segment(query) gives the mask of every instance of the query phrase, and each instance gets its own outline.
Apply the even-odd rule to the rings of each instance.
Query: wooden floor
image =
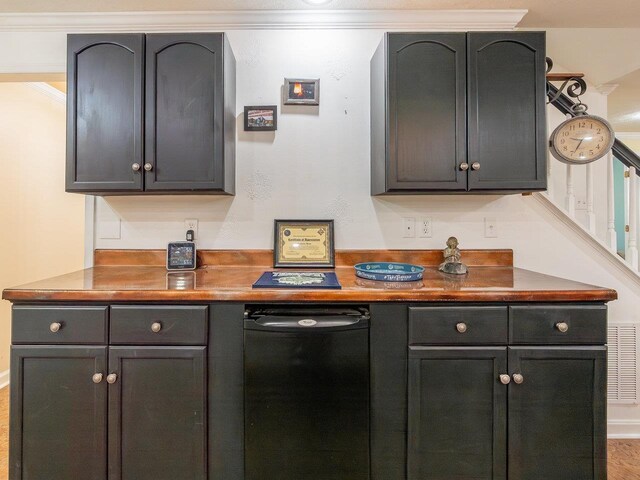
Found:
[[[640,480],[640,440],[608,440],[608,480]],[[7,480],[8,476],[8,429],[9,407],[9,387],[0,390],[0,480]]]

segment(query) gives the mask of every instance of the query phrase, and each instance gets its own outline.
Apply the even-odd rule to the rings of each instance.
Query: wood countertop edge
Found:
[[[609,289],[579,290],[531,290],[513,291],[509,290],[475,291],[444,291],[437,289],[416,291],[372,291],[318,290],[310,291],[281,289],[248,290],[228,289],[191,291],[177,290],[103,290],[75,291],[6,289],[1,298],[13,302],[61,302],[65,301],[100,302],[124,301],[129,302],[257,302],[261,301],[278,302],[312,301],[321,302],[445,302],[449,301],[466,302],[605,302],[617,299],[617,291]]]

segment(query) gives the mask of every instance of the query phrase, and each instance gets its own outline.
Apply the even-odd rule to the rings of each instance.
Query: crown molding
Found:
[[[0,32],[55,32],[78,33],[107,32],[185,32],[225,30],[326,29],[452,30],[510,30],[516,27],[529,10],[523,9],[497,10],[265,10],[227,11],[98,12],[84,13],[80,12],[64,13],[0,13]]]
[[[55,88],[47,83],[41,82],[25,82],[25,85],[31,88],[36,90],[52,99],[61,104],[66,104],[66,94]]]

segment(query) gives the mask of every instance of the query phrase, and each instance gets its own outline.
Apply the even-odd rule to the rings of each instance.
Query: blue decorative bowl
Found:
[[[368,262],[355,264],[356,275],[361,278],[372,280],[391,282],[405,282],[421,280],[423,277],[424,267],[410,264],[379,262]]]

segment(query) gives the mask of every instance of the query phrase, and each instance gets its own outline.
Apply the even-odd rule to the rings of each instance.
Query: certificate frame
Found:
[[[274,224],[274,268],[281,268],[293,267],[297,268],[335,268],[334,220],[289,220],[275,219]],[[309,259],[304,259],[297,255],[291,256],[289,252],[295,252],[289,244],[287,240],[287,229],[313,229],[324,229],[324,252],[321,258],[314,257]],[[318,235],[317,231],[311,234],[311,236]]]

